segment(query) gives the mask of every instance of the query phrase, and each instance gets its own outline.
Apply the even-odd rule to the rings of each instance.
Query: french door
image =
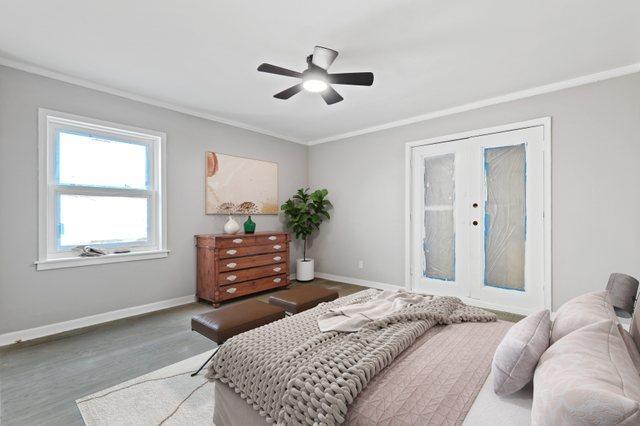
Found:
[[[543,126],[527,128],[412,148],[411,278],[413,290],[432,294],[451,295],[483,301],[486,306],[512,308],[527,311],[544,306],[544,263],[545,259]]]

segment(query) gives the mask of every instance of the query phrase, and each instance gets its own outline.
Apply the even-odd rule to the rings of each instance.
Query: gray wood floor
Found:
[[[194,303],[176,308],[137,317],[120,320],[57,336],[14,345],[0,349],[0,424],[4,426],[17,425],[82,425],[83,421],[75,403],[76,399],[115,385],[214,348],[215,344],[197,333],[190,331],[190,319],[193,315],[212,310],[212,306],[201,303]],[[365,289],[362,287],[316,279],[313,284],[337,289],[341,296]],[[266,301],[270,293],[261,293],[255,298]]]
[[[121,320],[30,342],[13,345],[0,350],[0,424],[4,426],[17,425],[82,425],[83,421],[75,403],[77,399],[212,349],[215,344],[197,333],[190,331],[190,318],[194,315],[212,310],[212,306],[201,303],[194,303],[176,308]],[[311,284],[334,289],[343,297],[366,288],[358,286],[317,279]],[[513,321],[522,317],[509,314],[499,313],[500,318]],[[249,297],[265,301],[270,297],[268,292]]]

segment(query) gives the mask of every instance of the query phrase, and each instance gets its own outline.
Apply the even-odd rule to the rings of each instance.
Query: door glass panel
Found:
[[[484,284],[488,286],[524,291],[526,222],[526,163],[525,144],[512,146],[484,149],[484,156],[486,191],[484,229],[485,271]]]
[[[454,194],[455,186],[454,177],[455,163],[453,154],[424,158],[424,180],[425,196],[424,201],[425,213],[423,248],[424,253],[423,264],[424,275],[429,278],[451,281],[455,281],[455,237],[454,214]]]

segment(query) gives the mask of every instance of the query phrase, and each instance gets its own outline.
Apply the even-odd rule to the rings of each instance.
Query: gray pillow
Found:
[[[493,360],[492,367],[494,390],[497,395],[504,396],[509,395],[521,389],[533,379],[535,368],[541,356],[549,346],[551,324],[549,310],[542,310],[531,315],[518,322],[509,330],[496,350]]]
[[[550,341],[552,345],[564,336],[587,325],[590,325],[605,320],[610,320],[617,323],[617,319],[613,307],[609,301],[607,291],[588,293],[576,297],[563,304],[557,311],[555,317],[552,327]]]

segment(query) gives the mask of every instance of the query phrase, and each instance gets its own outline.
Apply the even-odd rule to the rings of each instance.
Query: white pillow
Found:
[[[640,377],[630,357],[618,327],[617,321],[603,320],[571,332],[549,347],[540,360],[535,372],[532,411],[532,424],[548,426],[563,425],[640,425]]]
[[[533,379],[535,368],[541,356],[548,347],[551,325],[549,310],[542,310],[527,317],[517,323],[509,330],[496,350],[493,360],[492,367],[494,386],[494,392],[498,395],[503,396],[511,394],[521,389]]]
[[[569,300],[558,309],[553,324],[551,332],[551,344],[553,344],[566,335],[585,326],[604,320],[618,321],[613,308],[609,301],[607,291],[599,292],[587,293]]]

